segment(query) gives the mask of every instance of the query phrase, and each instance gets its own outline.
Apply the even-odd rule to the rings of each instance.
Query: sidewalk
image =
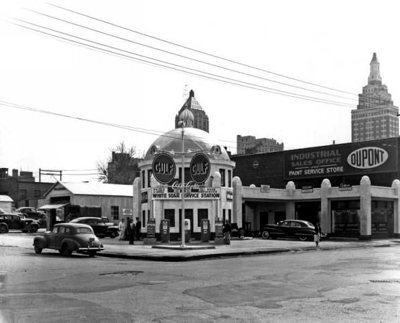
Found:
[[[233,237],[230,245],[215,245],[213,241],[206,243],[195,241],[188,242],[183,249],[180,242],[161,243],[159,242],[155,245],[144,245],[142,241],[135,241],[135,245],[130,245],[128,241],[119,241],[118,239],[104,238],[100,240],[103,243],[105,250],[98,253],[98,256],[119,258],[136,259],[156,261],[168,261],[172,262],[201,260],[206,259],[214,259],[226,257],[236,257],[283,253],[324,251],[345,249],[348,248],[370,248],[400,246],[400,239],[382,239],[365,241],[345,239],[340,240],[326,239],[322,240],[318,248],[316,248],[315,243],[311,241],[302,242],[298,240],[292,239],[265,240],[261,238],[246,238],[242,240]],[[10,246],[22,248],[33,251],[33,240],[36,235],[42,235],[42,232],[34,233],[11,233],[0,235],[0,247],[5,247]]]
[[[372,241],[346,240],[323,240],[317,249],[314,242],[304,242],[296,240],[281,239],[277,240],[265,240],[260,238],[248,239],[232,239],[230,245],[215,245],[213,241],[208,243],[194,242],[187,243],[182,248],[180,242],[175,242],[152,245],[144,245],[142,241],[135,241],[135,245],[129,245],[129,241],[122,241],[110,239],[101,239],[106,249],[97,255],[101,256],[158,261],[169,261],[173,262],[220,258],[225,257],[249,256],[289,252],[296,252],[336,250],[346,248],[363,248],[386,247],[400,245],[400,239],[370,240]]]

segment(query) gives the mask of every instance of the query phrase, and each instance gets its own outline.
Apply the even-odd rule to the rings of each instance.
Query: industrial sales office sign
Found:
[[[287,152],[284,154],[285,164],[285,178],[289,179],[341,175],[364,174],[380,172],[384,172],[397,171],[397,139],[388,140],[327,146],[313,149],[309,149]]]

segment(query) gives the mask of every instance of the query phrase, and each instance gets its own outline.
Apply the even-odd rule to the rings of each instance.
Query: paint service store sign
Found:
[[[387,140],[383,142],[369,142],[353,144],[327,146],[314,149],[308,149],[286,152],[284,156],[285,160],[285,179],[297,178],[329,176],[349,174],[365,174],[377,172],[397,171],[397,140]]]

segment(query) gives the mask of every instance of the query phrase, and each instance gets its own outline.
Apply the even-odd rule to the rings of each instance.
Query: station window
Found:
[[[115,220],[119,220],[119,206],[111,206],[111,217]]]
[[[147,187],[151,187],[151,180],[152,170],[148,170],[147,183]]]
[[[221,169],[219,170],[221,177],[221,186],[224,187],[226,186],[225,177],[226,179],[225,174],[225,169]]]

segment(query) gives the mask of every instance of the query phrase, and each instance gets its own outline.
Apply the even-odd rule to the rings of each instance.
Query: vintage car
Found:
[[[17,209],[16,210],[17,213],[22,213],[26,218],[30,218],[36,220],[41,228],[45,228],[46,226],[46,216],[45,212],[35,209],[37,208],[31,207],[21,207]]]
[[[63,256],[70,256],[74,252],[87,254],[92,257],[97,253],[105,249],[99,240],[95,235],[92,228],[89,225],[77,223],[61,223],[55,225],[52,231],[48,231],[42,236],[35,237],[33,243],[35,253],[40,254],[44,248],[58,250]]]
[[[0,233],[6,233],[10,230],[20,230],[23,232],[37,232],[39,228],[39,224],[37,220],[27,218],[19,213],[12,213],[6,212],[0,208]]]
[[[113,238],[117,237],[119,235],[119,231],[118,226],[117,226],[113,223],[108,222],[104,222],[102,218],[96,217],[79,217],[70,221],[69,223],[81,223],[89,225],[93,228],[95,234],[100,238],[108,237]]]
[[[262,238],[267,239],[272,238],[270,239],[275,239],[281,237],[295,237],[302,241],[312,240],[315,233],[315,228],[313,224],[307,221],[299,220],[285,220],[279,222],[276,224],[270,224],[264,225],[262,232]]]

